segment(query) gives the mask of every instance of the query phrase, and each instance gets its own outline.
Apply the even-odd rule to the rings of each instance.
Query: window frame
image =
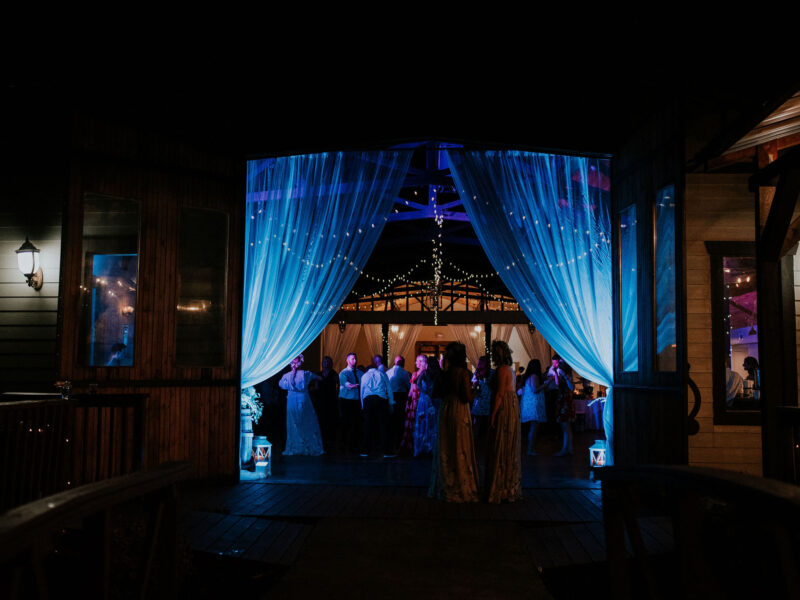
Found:
[[[752,425],[757,426],[761,424],[761,410],[730,410],[726,403],[725,358],[729,350],[729,339],[726,345],[723,322],[724,304],[723,300],[724,290],[723,258],[730,257],[756,258],[756,246],[754,242],[728,242],[706,241],[705,245],[710,259],[711,326],[712,354],[713,425]]]

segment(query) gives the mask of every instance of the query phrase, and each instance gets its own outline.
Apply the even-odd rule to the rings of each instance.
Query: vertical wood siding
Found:
[[[172,460],[189,460],[194,464],[196,477],[238,477],[238,421],[242,286],[242,256],[244,200],[244,161],[209,154],[193,147],[135,129],[127,129],[78,118],[75,122],[74,145],[65,229],[63,286],[61,295],[62,327],[60,374],[76,382],[75,391],[84,392],[95,382],[103,393],[148,393],[145,432],[145,466],[150,466]],[[137,200],[140,204],[139,268],[135,317],[134,365],[130,367],[89,367],[79,364],[79,320],[81,275],[82,201],[85,193]],[[178,366],[175,359],[176,313],[178,286],[178,248],[181,207],[213,209],[227,213],[229,221],[224,365],[210,368]]]
[[[686,174],[686,219],[688,360],[691,365],[691,375],[700,390],[703,401],[697,418],[700,428],[698,435],[689,437],[689,460],[691,465],[729,469],[758,475],[762,473],[761,452],[761,427],[757,426],[713,425],[713,406],[710,261],[704,241],[755,241],[755,224],[754,196],[748,189],[748,175],[702,174]]]

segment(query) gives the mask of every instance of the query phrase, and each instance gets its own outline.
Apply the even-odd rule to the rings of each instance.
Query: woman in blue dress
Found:
[[[435,397],[434,390],[441,371],[438,361],[433,357],[427,357],[428,366],[419,382],[420,397],[417,404],[416,417],[416,423],[414,433],[414,457],[424,453],[432,453],[438,438],[438,407],[441,401]]]
[[[280,387],[288,391],[287,404],[287,434],[284,455],[309,455],[316,456],[324,454],[319,424],[308,390],[309,384],[312,380],[321,378],[309,371],[301,370],[304,355],[300,355],[290,362],[291,371],[285,374],[278,383]]]
[[[527,438],[527,454],[533,456],[537,454],[535,450],[538,436],[538,429],[541,424],[547,422],[545,399],[545,390],[549,382],[544,380],[541,369],[541,362],[537,359],[531,359],[525,371],[522,386],[517,392],[520,397],[521,422],[524,429],[527,424],[528,430],[521,435],[523,440]]]

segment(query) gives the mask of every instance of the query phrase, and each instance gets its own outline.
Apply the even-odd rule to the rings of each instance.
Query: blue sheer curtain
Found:
[[[316,338],[333,316],[351,289],[375,246],[406,175],[411,156],[411,151],[385,151],[381,152],[327,153],[247,161],[247,182],[242,361],[242,388],[253,385],[276,373]]]
[[[638,225],[636,204],[632,204],[619,212],[619,222],[620,282],[619,286],[620,308],[621,371],[629,372],[638,371],[638,302],[637,235]]]
[[[608,170],[608,162],[603,159],[514,151],[483,151],[449,150],[448,154],[457,188],[478,237],[492,264],[527,316],[555,350],[582,375],[609,388],[604,421],[608,443],[607,459],[613,462],[612,399],[613,368],[612,339],[612,289]]]
[[[677,300],[676,289],[675,248],[675,215],[674,186],[668,186],[658,192],[655,208],[655,228],[656,232],[655,267],[656,291],[655,295],[656,307],[656,340],[657,366],[659,370],[672,371],[676,370],[676,304]]]

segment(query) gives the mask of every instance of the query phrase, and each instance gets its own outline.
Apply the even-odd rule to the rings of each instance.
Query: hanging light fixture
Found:
[[[21,272],[26,278],[29,287],[33,287],[37,291],[41,289],[43,282],[43,273],[40,264],[40,250],[26,237],[25,241],[16,252],[18,261],[18,267]]]

